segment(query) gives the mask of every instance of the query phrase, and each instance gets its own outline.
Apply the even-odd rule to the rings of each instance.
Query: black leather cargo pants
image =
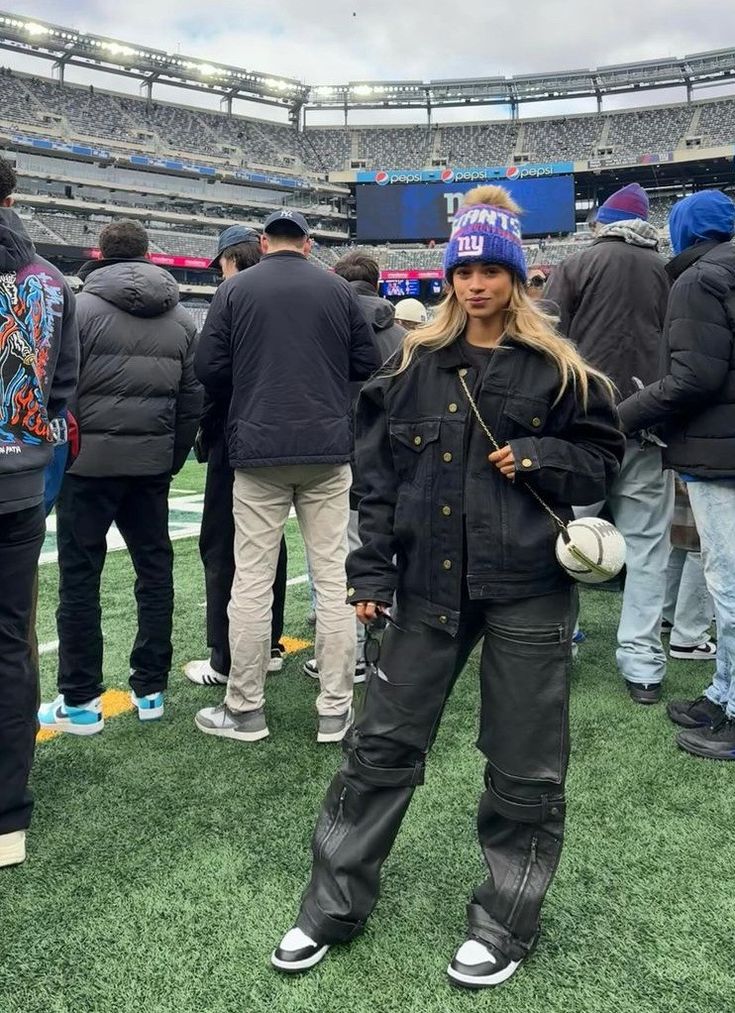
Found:
[[[399,607],[396,617],[404,631],[388,627],[383,642],[378,672],[368,681],[363,712],[345,742],[345,758],[329,789],[314,832],[312,873],[296,924],[321,944],[347,941],[360,933],[379,896],[380,869],[391,849],[416,786],[423,783],[426,756],[435,737],[446,701],[474,646],[483,638],[480,672],[482,703],[478,746],[486,757],[485,790],[480,799],[477,823],[480,844],[489,869],[487,879],[475,889],[468,907],[469,932],[496,945],[513,960],[524,956],[536,939],[541,905],[556,870],[562,848],[565,812],[564,783],[569,753],[568,710],[571,637],[576,616],[576,590],[522,600],[466,602],[457,636],[410,622]]]

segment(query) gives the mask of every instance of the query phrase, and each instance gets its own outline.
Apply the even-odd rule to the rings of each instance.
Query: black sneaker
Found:
[[[460,987],[471,989],[480,989],[496,986],[508,980],[516,971],[524,959],[512,960],[493,945],[470,936],[458,949],[447,969],[447,973],[452,983]]]
[[[717,760],[735,760],[735,718],[729,717],[723,713],[720,721],[708,728],[691,729],[679,733],[676,737],[678,746],[689,753],[700,757]]]
[[[705,728],[710,727],[719,721],[723,715],[723,710],[721,706],[714,703],[705,696],[701,696],[693,700],[672,700],[667,706],[667,713],[672,722],[685,728]]]
[[[271,955],[271,962],[273,967],[286,973],[299,973],[310,969],[320,962],[327,953],[329,946],[320,944],[309,937],[300,928],[292,928],[282,939],[279,945]]]
[[[669,635],[673,628],[673,623],[666,619],[664,617],[661,622],[660,631],[660,635]]]
[[[662,689],[661,683],[651,684],[640,684],[625,680],[628,691],[631,698],[634,702],[645,705],[656,704],[661,700]]]

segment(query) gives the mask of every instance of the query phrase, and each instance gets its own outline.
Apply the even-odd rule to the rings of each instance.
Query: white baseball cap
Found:
[[[412,298],[406,298],[395,304],[395,319],[421,324],[427,323],[427,312],[425,307],[419,300]]]

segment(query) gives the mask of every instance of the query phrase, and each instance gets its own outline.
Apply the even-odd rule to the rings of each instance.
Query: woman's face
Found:
[[[460,264],[453,273],[452,283],[456,297],[470,318],[489,319],[504,311],[509,305],[513,288],[513,279],[510,271],[500,265],[478,262],[465,264]]]

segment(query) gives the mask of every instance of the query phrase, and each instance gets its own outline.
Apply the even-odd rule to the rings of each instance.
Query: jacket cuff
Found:
[[[533,437],[527,437],[509,441],[509,445],[512,451],[517,475],[527,474],[539,470],[541,466],[540,457],[540,450],[537,438]]]
[[[370,587],[365,585],[349,584],[347,588],[346,602],[351,605],[355,605],[362,602],[373,602],[390,606],[393,604],[394,591],[383,586],[379,587]]]

